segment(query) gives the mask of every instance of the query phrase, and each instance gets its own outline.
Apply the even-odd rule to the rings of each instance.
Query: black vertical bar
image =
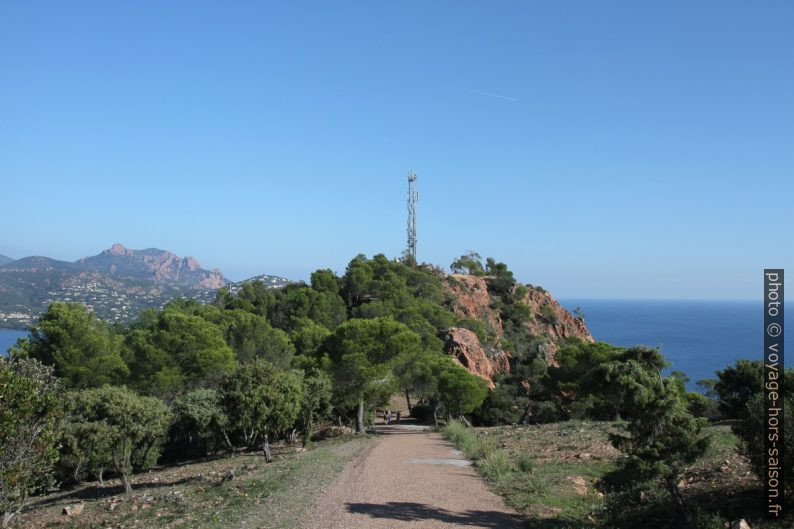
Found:
[[[784,336],[783,332],[784,322],[784,269],[764,269],[764,400],[764,419],[765,427],[764,436],[765,474],[763,479],[765,486],[768,518],[779,519],[784,515],[784,428]]]

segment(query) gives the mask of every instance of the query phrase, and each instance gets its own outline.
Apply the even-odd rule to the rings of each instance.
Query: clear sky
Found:
[[[71,260],[95,254],[118,241],[131,248],[157,247],[197,258],[205,268],[219,267],[233,280],[265,272],[299,279],[320,266],[340,271],[356,253],[399,255],[405,244],[406,173],[412,168],[419,174],[418,258],[445,266],[467,249],[505,261],[521,281],[542,285],[561,298],[760,298],[763,268],[794,266],[794,1],[602,2],[436,1],[362,2],[164,1],[108,2],[4,0],[0,8],[0,251],[12,257],[36,254]]]

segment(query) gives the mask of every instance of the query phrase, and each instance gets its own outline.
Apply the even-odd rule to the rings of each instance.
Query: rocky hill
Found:
[[[157,249],[133,250],[117,244],[97,255],[72,262],[62,261],[40,256],[29,257],[0,264],[0,327],[25,328],[53,301],[71,301],[82,302],[97,312],[101,318],[111,321],[128,321],[135,318],[142,309],[161,306],[169,300],[182,296],[194,297],[206,301],[213,299],[217,289],[230,283],[218,269],[204,270],[193,257],[181,258],[170,252]]]
[[[13,261],[15,260],[11,258],[4,255],[0,255],[0,266],[4,265]]]
[[[449,274],[443,282],[451,310],[459,317],[481,322],[496,336],[492,343],[482,343],[475,332],[467,328],[455,327],[445,330],[442,337],[446,352],[452,355],[470,371],[483,377],[492,385],[494,374],[510,370],[510,353],[503,346],[504,324],[498,310],[494,308],[495,300],[489,292],[486,277],[461,274]],[[555,362],[554,354],[561,343],[570,338],[578,338],[587,342],[595,342],[582,317],[575,317],[557,302],[550,293],[538,287],[526,285],[526,292],[520,302],[529,307],[532,316],[526,324],[531,335],[537,337],[540,343],[538,347],[541,356],[552,366]]]

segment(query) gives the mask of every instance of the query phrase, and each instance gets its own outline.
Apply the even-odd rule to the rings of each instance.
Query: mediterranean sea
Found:
[[[761,301],[699,301],[566,299],[559,301],[568,311],[580,307],[585,316],[585,322],[596,340],[627,347],[640,344],[659,348],[673,366],[665,371],[678,370],[685,372],[690,379],[687,387],[694,390],[696,381],[706,378],[716,378],[715,371],[732,364],[739,358],[763,359],[763,305]],[[785,323],[792,329],[791,316],[786,315]],[[793,366],[791,353],[785,363],[789,367]]]

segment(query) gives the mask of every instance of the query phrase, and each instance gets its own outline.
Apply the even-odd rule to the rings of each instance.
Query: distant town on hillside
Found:
[[[158,249],[132,250],[115,243],[112,247],[94,256],[83,258],[73,262],[57,260],[49,257],[35,256],[16,259],[0,254],[0,328],[26,329],[54,301],[67,301],[83,303],[104,320],[125,323],[135,319],[142,309],[159,308],[172,299],[189,296],[206,303],[213,300],[218,289],[223,288],[236,292],[245,282],[260,281],[274,289],[290,283],[288,279],[270,275],[259,275],[240,282],[229,281],[219,269],[205,270],[194,257],[180,257],[170,252]]]

